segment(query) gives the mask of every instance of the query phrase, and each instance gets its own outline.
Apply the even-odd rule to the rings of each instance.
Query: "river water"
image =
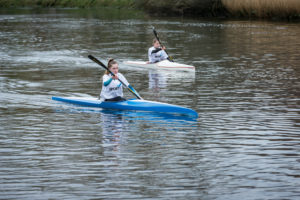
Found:
[[[109,10],[22,10],[1,10],[0,21],[0,181],[0,199],[298,199],[300,195],[300,127],[300,25],[296,23],[257,21],[239,21],[150,17],[134,11]],[[51,96],[67,96],[94,97],[99,96],[103,69],[86,57],[91,54],[105,62],[111,57],[118,59],[120,70],[144,99],[170,103],[192,108],[199,113],[198,119],[152,113],[103,110],[95,108],[85,108],[52,101]],[[194,65],[196,69],[195,73],[190,73],[136,69],[121,63],[127,60],[145,60],[153,38],[151,26],[156,28],[169,53],[177,62]],[[131,94],[125,91],[126,98],[132,98]]]

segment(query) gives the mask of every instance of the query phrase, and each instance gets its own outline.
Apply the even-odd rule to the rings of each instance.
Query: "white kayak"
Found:
[[[182,64],[174,62],[170,62],[169,60],[166,60],[155,63],[148,63],[144,61],[124,61],[123,64],[130,66],[136,67],[140,67],[148,69],[158,69],[173,70],[190,71],[194,72],[195,71],[195,67],[191,65]]]

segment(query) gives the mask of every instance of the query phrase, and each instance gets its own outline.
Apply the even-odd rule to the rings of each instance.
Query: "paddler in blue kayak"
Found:
[[[168,59],[168,56],[166,52],[165,51],[166,48],[165,47],[160,45],[159,41],[156,39],[154,39],[153,42],[153,46],[148,49],[148,55],[149,59],[148,63],[154,63],[162,61]]]
[[[131,87],[130,86],[128,82],[124,76],[120,73],[118,73],[118,63],[113,59],[109,59],[108,64],[108,66],[107,64],[109,70],[114,73],[115,76],[113,76],[110,72],[106,70],[104,75],[103,76],[103,83],[101,92],[100,96],[100,100],[105,101],[124,101],[127,99],[123,98],[123,92],[122,83],[117,79],[120,79],[127,87]]]

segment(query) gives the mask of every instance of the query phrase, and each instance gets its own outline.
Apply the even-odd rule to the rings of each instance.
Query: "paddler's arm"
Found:
[[[109,85],[113,79],[116,80],[118,80],[118,76],[117,75],[111,76],[113,75],[107,75],[105,79],[103,80],[103,84],[105,87]]]
[[[156,48],[158,49],[154,49],[151,53],[152,54],[156,53],[162,50],[161,48]]]
[[[131,90],[131,91],[139,96],[140,96],[137,91],[133,88],[122,74],[117,74],[119,75],[119,79],[126,85],[123,85]]]
[[[112,77],[109,78],[109,79],[103,82],[103,85],[106,87],[107,86],[111,83],[112,79]]]
[[[163,45],[162,48],[157,48],[150,53],[153,54],[158,52],[162,50],[165,50],[166,49]]]

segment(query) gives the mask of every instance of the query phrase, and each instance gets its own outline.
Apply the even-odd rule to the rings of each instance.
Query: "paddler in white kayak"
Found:
[[[118,72],[118,63],[113,59],[109,59],[108,64],[108,66],[107,64],[109,70],[114,73],[114,77],[107,69],[105,72],[103,76],[103,81],[102,88],[100,96],[100,100],[105,101],[124,101],[127,99],[123,98],[123,90],[122,83],[117,79],[120,79],[127,87],[131,87],[126,79],[122,74]]]
[[[146,63],[150,64],[148,63],[154,63],[162,61],[168,59],[168,56],[166,52],[165,51],[166,48],[165,47],[160,45],[159,41],[156,39],[154,39],[153,42],[153,46],[148,49],[148,55],[149,61]]]

